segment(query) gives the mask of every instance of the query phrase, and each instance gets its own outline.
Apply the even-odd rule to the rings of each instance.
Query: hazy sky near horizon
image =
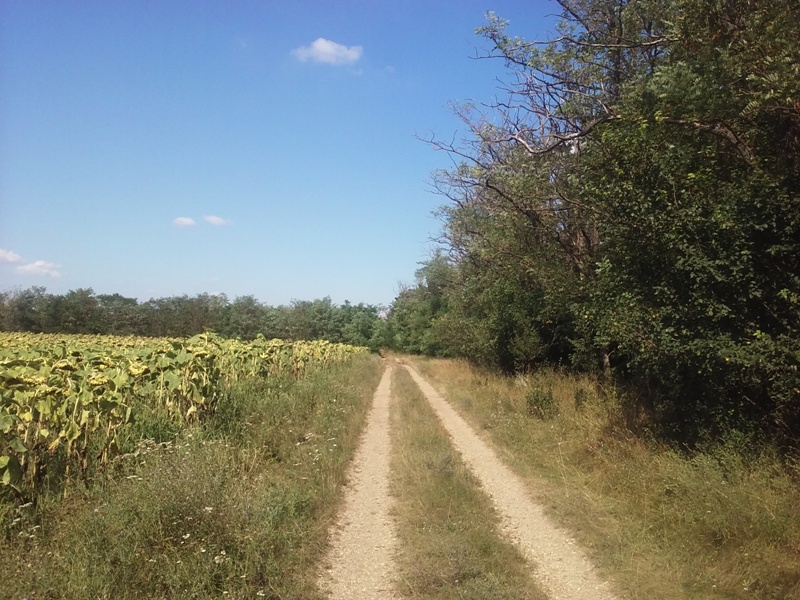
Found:
[[[431,192],[430,174],[453,165],[450,158],[419,139],[433,136],[448,140],[467,136],[463,125],[452,113],[449,102],[492,101],[507,71],[501,61],[473,60],[489,46],[474,33],[490,10],[510,21],[509,33],[532,39],[551,35],[557,6],[547,0],[346,1],[60,1],[6,0],[0,4],[0,291],[40,285],[57,294],[81,287],[145,299],[183,294],[224,293],[232,298],[251,294],[268,305],[329,296],[334,300],[388,305],[430,252],[440,224],[431,213],[447,200]]]

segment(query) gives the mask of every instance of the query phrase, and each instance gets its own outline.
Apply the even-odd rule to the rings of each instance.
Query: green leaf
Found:
[[[27,452],[28,448],[23,444],[22,440],[18,437],[13,437],[8,445],[8,447],[18,453],[23,454]]]
[[[0,417],[0,432],[4,433],[8,433],[14,425],[15,421],[14,417],[9,414],[2,414]]]
[[[0,481],[3,485],[12,485],[18,481],[21,477],[22,473],[20,464],[16,457],[4,455],[5,456],[0,456]]]
[[[36,402],[35,407],[38,412],[45,416],[50,416],[52,409],[52,400],[49,398],[43,399]]]
[[[64,432],[65,436],[69,442],[76,440],[81,434],[81,429],[76,422],[70,421],[67,425]]]
[[[180,376],[172,372],[166,372],[164,375],[164,380],[169,390],[173,390],[177,388],[181,385],[182,380]]]

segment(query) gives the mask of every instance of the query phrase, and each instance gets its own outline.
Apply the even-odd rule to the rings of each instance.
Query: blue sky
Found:
[[[489,9],[510,21],[509,32],[529,38],[545,38],[551,30],[556,5],[548,1],[432,0],[255,1],[62,1],[6,0],[0,3],[0,291],[37,285],[57,294],[82,287],[139,298],[201,293],[250,294],[271,305],[329,296],[334,300],[388,305],[429,253],[440,223],[430,213],[446,199],[431,192],[430,173],[452,165],[450,158],[415,137],[460,138],[467,134],[448,103],[493,99],[506,70],[501,61],[472,60],[487,44],[474,34]]]

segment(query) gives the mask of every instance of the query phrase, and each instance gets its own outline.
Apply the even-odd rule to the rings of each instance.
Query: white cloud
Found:
[[[346,65],[355,63],[361,58],[363,51],[363,46],[347,46],[322,38],[318,38],[308,46],[305,46],[292,50],[292,55],[303,62],[309,61],[334,65]]]
[[[221,226],[229,224],[229,221],[221,217],[212,215],[208,215],[203,217],[204,220],[210,224],[216,226]]]
[[[13,271],[25,275],[45,275],[54,278],[60,277],[60,273],[58,269],[60,265],[41,260],[19,265]],[[0,249],[0,264],[24,263],[24,258],[12,251]]]
[[[190,217],[176,217],[172,222],[175,226],[180,227],[188,227],[196,225],[196,222]]]
[[[60,272],[58,271],[59,265],[41,260],[39,260],[34,262],[16,267],[15,271],[22,274],[29,275],[46,275],[55,278],[60,277]]]
[[[23,261],[22,257],[14,252],[2,249],[0,249],[0,264],[15,263]]]

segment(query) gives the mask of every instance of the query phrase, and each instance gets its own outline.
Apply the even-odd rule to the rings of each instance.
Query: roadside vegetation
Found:
[[[722,2],[715,0],[555,0],[553,8],[562,20],[551,40],[532,40],[492,12],[478,32],[487,46],[482,58],[500,60],[508,71],[498,100],[455,107],[470,133],[464,138],[435,138],[428,141],[451,156],[455,167],[433,175],[433,185],[442,194],[440,247],[396,298],[387,316],[385,338],[393,351],[418,355],[417,365],[532,484],[552,511],[590,550],[606,576],[619,580],[633,599],[800,598],[800,159],[800,38],[796,33],[800,4],[789,0]],[[431,361],[423,355],[466,360]]]
[[[492,507],[491,502],[452,446],[446,433],[422,394],[405,369],[396,369],[392,383],[393,401],[391,424],[393,448],[392,471],[392,493],[397,498],[396,511],[400,547],[397,588],[403,596],[434,599],[546,599],[530,575],[530,566],[509,541],[502,538],[499,532],[499,520]]]
[[[629,399],[650,414],[652,432],[685,448],[727,440],[731,431],[789,454],[800,449],[800,102],[800,41],[794,24],[800,20],[800,5],[794,0],[723,2],[716,0],[556,0],[552,10],[563,18],[552,40],[533,40],[493,13],[478,32],[486,45],[485,57],[505,63],[508,80],[496,102],[457,107],[469,132],[464,142],[429,141],[451,155],[456,167],[434,175],[434,184],[447,200],[441,208],[441,251],[419,269],[416,283],[402,290],[389,312],[387,337],[397,351],[459,357],[511,373],[549,365],[612,376],[635,392]]]
[[[464,143],[428,141],[454,158],[454,168],[435,174],[433,184],[445,197],[439,251],[420,267],[415,282],[401,290],[390,309],[320,300],[270,308],[250,296],[234,299],[206,294],[140,301],[81,289],[54,296],[41,287],[0,293],[0,330],[186,337],[209,329],[232,338],[322,339],[417,355],[416,364],[539,493],[554,515],[586,545],[604,574],[619,581],[633,599],[767,599],[800,598],[800,108],[800,4],[795,0],[554,0],[562,19],[553,40],[528,40],[510,32],[513,26],[491,12],[478,32],[488,47],[484,58],[501,60],[508,68],[507,96],[489,104],[456,107],[469,132]],[[186,597],[229,593],[313,599],[312,565],[336,502],[340,472],[378,377],[377,359],[362,358],[297,382],[276,378],[226,387],[219,411],[196,427],[164,431],[114,464],[109,477],[60,501],[15,505],[0,547],[13,594],[37,597]],[[431,428],[431,440],[414,440],[416,421],[396,422],[404,459],[397,459],[397,488],[439,502],[434,477],[442,476],[462,505],[436,508],[444,529],[407,505],[403,537],[444,574],[444,580],[413,556],[404,557],[409,595],[466,593],[465,572],[476,594],[496,584],[519,596],[516,557],[506,554],[502,571],[485,570],[499,550],[482,527],[491,511],[466,490],[472,485]],[[20,478],[29,437],[4,439],[0,454],[0,480]],[[0,436],[35,427],[34,418],[2,416]],[[98,407],[107,407],[112,385],[98,378]],[[406,398],[404,412],[425,424],[424,410]],[[90,422],[74,411],[66,440]],[[51,438],[49,429],[32,438],[43,457]],[[409,481],[412,462],[425,477]],[[13,385],[29,384],[12,373]]]
[[[3,598],[54,598],[290,598],[303,599],[321,597],[316,588],[315,565],[324,553],[328,527],[338,507],[345,468],[352,454],[382,368],[378,357],[362,354],[325,369],[314,370],[299,380],[286,373],[263,379],[244,379],[224,389],[215,413],[167,441],[142,440],[134,451],[114,461],[111,468],[89,486],[76,486],[65,500],[60,493],[42,496],[37,503],[20,506],[0,542],[0,554],[3,558]]]
[[[70,485],[79,480],[89,484],[96,473],[121,454],[130,453],[140,440],[171,441],[175,433],[216,413],[223,391],[236,382],[288,375],[297,379],[314,370],[327,368],[367,349],[324,341],[290,342],[260,338],[250,343],[227,339],[208,333],[185,339],[14,333],[0,333],[0,532],[4,526],[7,507],[28,502],[38,502],[40,494],[62,490],[66,496]]]
[[[615,579],[628,598],[646,600],[776,599],[800,597],[800,468],[769,451],[748,445],[747,441],[734,435],[705,451],[679,452],[648,434],[648,421],[626,404],[624,393],[611,386],[598,386],[591,378],[554,371],[541,371],[511,378],[470,366],[465,361],[417,358],[411,361],[447,398],[471,424],[496,447],[500,455],[529,485],[546,509],[586,547],[603,576]]]

